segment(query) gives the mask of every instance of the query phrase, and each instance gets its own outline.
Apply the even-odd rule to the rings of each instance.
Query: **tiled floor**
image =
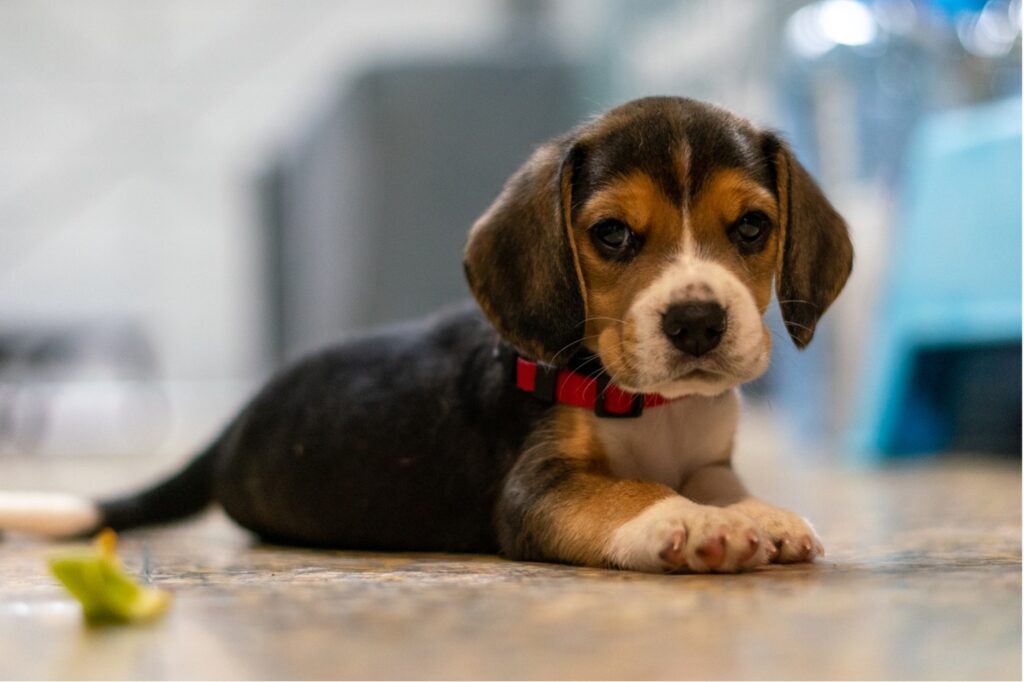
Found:
[[[801,510],[815,521],[829,550],[825,560],[814,566],[776,567],[738,576],[653,576],[561,566],[513,563],[490,557],[319,552],[257,546],[216,512],[197,523],[127,536],[121,548],[127,563],[176,595],[164,620],[145,627],[85,630],[76,609],[46,574],[44,559],[54,546],[15,536],[0,542],[0,678],[602,678],[1021,678],[1021,484],[1019,464],[1005,459],[963,458],[872,472],[802,471],[785,477],[762,470],[754,486],[768,498]],[[3,486],[66,489],[124,488],[137,474],[125,475],[123,462],[29,464],[0,462]]]

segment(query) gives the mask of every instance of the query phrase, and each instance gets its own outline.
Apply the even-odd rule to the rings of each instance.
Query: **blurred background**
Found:
[[[107,454],[183,456],[215,432],[275,368],[307,350],[376,324],[419,315],[467,295],[460,263],[464,233],[534,146],[588,116],[635,97],[665,93],[709,100],[785,134],[851,225],[858,256],[853,278],[808,351],[788,347],[775,307],[776,352],[770,372],[747,392],[754,413],[768,414],[787,453],[858,463],[953,450],[1021,453],[1021,2],[1000,0],[505,0],[166,0],[81,0],[70,4],[9,0],[0,4],[0,457],[45,458]]]

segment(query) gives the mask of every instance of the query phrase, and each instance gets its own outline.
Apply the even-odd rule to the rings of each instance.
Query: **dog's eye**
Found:
[[[753,242],[758,240],[767,229],[768,225],[768,218],[764,213],[758,212],[751,212],[741,217],[736,226],[736,230],[739,237],[746,242]]]
[[[617,220],[610,219],[599,222],[592,228],[594,236],[598,240],[605,246],[612,249],[619,249],[625,246],[630,239],[631,233],[628,227],[623,223]]]
[[[753,211],[744,215],[729,229],[733,240],[744,251],[749,252],[758,251],[771,227],[771,222],[767,215],[759,211]]]
[[[634,256],[640,245],[640,241],[635,233],[624,222],[614,219],[605,219],[594,224],[590,230],[591,239],[602,255],[615,260],[626,260]]]

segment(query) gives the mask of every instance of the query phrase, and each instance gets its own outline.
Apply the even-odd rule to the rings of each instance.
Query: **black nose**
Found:
[[[719,345],[726,327],[726,313],[722,306],[715,302],[673,304],[663,316],[662,329],[676,348],[692,356],[699,357],[710,351]]]

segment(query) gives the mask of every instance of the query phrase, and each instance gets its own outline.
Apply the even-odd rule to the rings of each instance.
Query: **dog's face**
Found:
[[[768,365],[772,337],[761,319],[770,302],[773,278],[791,338],[802,348],[811,340],[815,324],[843,287],[852,265],[852,250],[844,223],[803,168],[777,138],[720,109],[682,98],[649,98],[628,103],[541,148],[513,178],[471,232],[466,254],[466,273],[475,296],[501,334],[528,355],[559,365],[582,346],[597,354],[614,382],[626,389],[673,397],[692,393],[713,395],[761,375]]]

